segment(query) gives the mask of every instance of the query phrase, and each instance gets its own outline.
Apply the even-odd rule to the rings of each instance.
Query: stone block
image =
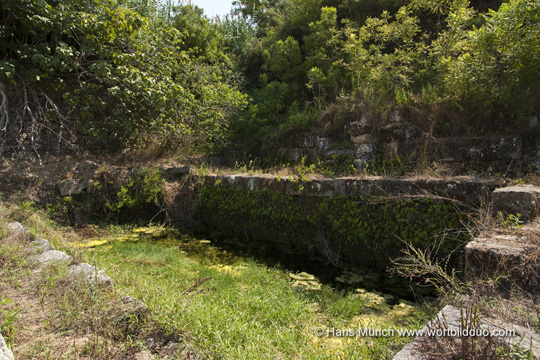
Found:
[[[96,283],[101,286],[107,287],[113,285],[112,279],[102,270],[96,268],[96,267],[86,263],[78,263],[80,264],[70,266],[68,270],[71,275],[75,277],[80,277],[86,281],[92,283]]]
[[[310,180],[302,184],[303,188],[302,195],[308,196],[319,197],[330,197],[335,196],[334,185],[333,180]]]
[[[189,174],[191,170],[191,166],[183,166],[179,167],[170,167],[166,169],[164,169],[165,174],[171,176],[180,176]]]
[[[361,144],[359,145],[355,145],[355,157],[359,159],[370,160],[374,154],[377,147],[373,144]]]
[[[366,134],[370,134],[373,130],[373,127],[366,122],[368,121],[355,121],[350,124],[350,130],[351,134],[353,137]]]
[[[377,141],[377,137],[371,134],[364,134],[362,135],[353,136],[353,138],[352,139],[355,144],[367,144],[376,143]]]
[[[88,189],[89,181],[85,180],[81,181],[75,180],[67,180],[56,183],[57,189],[61,196],[68,196],[81,194],[84,190]]]
[[[56,250],[55,248],[49,241],[38,236],[33,242],[33,244],[37,246],[42,252],[46,252],[52,250]]]
[[[516,160],[521,158],[522,148],[521,138],[517,136],[485,136],[487,137],[465,138],[441,138],[433,140],[428,144],[428,148],[432,149],[441,160],[448,161],[464,162],[467,161],[507,161]]]
[[[379,138],[380,142],[384,143],[399,142],[404,142],[414,138],[420,135],[420,131],[416,126],[406,123],[394,123],[385,126],[379,129]]]
[[[327,150],[331,143],[331,138],[317,137],[316,141],[316,145],[315,147],[317,152],[319,153],[323,153]]]
[[[43,253],[36,259],[42,264],[46,265],[53,262],[63,263],[70,264],[72,261],[72,257],[63,252],[55,250],[51,250]]]
[[[368,162],[364,159],[355,159],[353,162],[353,164],[354,168],[360,171],[364,171]]]
[[[529,185],[522,186],[514,186],[497,189],[492,194],[492,211],[494,216],[497,216],[500,211],[505,217],[511,214],[521,214],[520,219],[526,222],[530,221],[539,215],[540,209],[540,187]]]
[[[466,270],[468,275],[472,276],[476,273],[491,275],[495,275],[500,274],[509,275],[511,280],[519,281],[523,278],[526,260],[526,256],[528,252],[528,247],[521,244],[516,237],[508,236],[495,236],[492,238],[477,238],[467,244],[465,248],[465,256]]]
[[[540,357],[540,335],[533,330],[519,325],[504,322],[500,320],[480,316],[478,321],[474,328],[492,333],[496,330],[499,332],[504,329],[509,331],[508,333],[514,332],[513,337],[512,335],[495,337],[495,341],[512,345],[527,351],[531,350],[536,359]],[[444,329],[458,333],[464,330],[474,330],[470,327],[464,329],[463,324],[465,321],[462,314],[467,308],[461,309],[451,305],[446,305],[438,314],[436,318],[428,323],[422,330],[425,335],[429,329]],[[417,337],[394,356],[393,360],[420,360],[429,358],[420,349],[419,344],[427,335]]]
[[[0,360],[14,360],[14,357],[12,351],[8,348],[6,343],[2,335],[0,333]]]
[[[325,153],[325,158],[327,159],[331,159],[336,156],[341,156],[354,157],[355,155],[355,150],[349,149],[345,149],[341,150],[332,150]]]

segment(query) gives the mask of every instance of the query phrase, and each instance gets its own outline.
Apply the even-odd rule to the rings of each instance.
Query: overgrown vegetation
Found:
[[[109,150],[125,148],[133,145],[155,143],[168,150],[184,147],[208,149],[221,144],[225,136],[229,117],[242,107],[246,97],[237,90],[231,67],[217,40],[210,34],[195,36],[185,23],[195,26],[199,32],[211,32],[216,27],[198,13],[168,7],[161,9],[154,2],[101,0],[82,3],[78,1],[3,1],[0,7],[2,23],[0,37],[0,127],[3,131],[0,152],[7,150],[39,150],[69,148],[75,141],[92,149],[106,144]],[[189,19],[200,19],[194,25]]]
[[[164,182],[159,170],[146,168],[128,172],[113,172],[106,168],[101,168],[91,180],[85,193],[71,196],[57,197],[54,203],[46,205],[50,215],[58,221],[68,224],[77,225],[83,225],[91,221],[98,222],[118,222],[151,220],[160,213],[161,208],[164,204],[163,186]]]
[[[506,234],[510,231],[521,237],[519,241],[528,242],[532,248],[524,259],[525,263],[517,266],[504,256],[499,257],[492,265],[481,269],[472,268],[469,263],[465,276],[460,269],[452,266],[447,258],[440,258],[434,250],[440,245],[436,244],[426,249],[422,249],[409,243],[400,258],[394,259],[392,271],[403,277],[430,284],[436,288],[442,304],[452,304],[460,314],[457,326],[474,331],[485,330],[493,321],[500,322],[499,328],[509,328],[502,323],[520,325],[538,332],[540,328],[538,298],[538,255],[536,236],[537,224],[530,225],[522,232],[522,225],[514,223],[520,217],[513,215],[505,218],[500,214],[495,218],[484,215],[484,224],[474,231],[481,230],[480,236],[490,237],[496,234]],[[456,336],[432,337],[427,335],[416,344],[417,351],[425,353],[428,360],[447,359],[534,359],[535,346],[526,342],[520,343],[524,334],[503,339],[491,335],[483,336],[468,336],[463,333]],[[438,317],[429,325],[433,329],[448,329],[456,326],[454,320]],[[526,270],[516,279],[516,269],[521,266]]]
[[[344,358],[386,359],[407,341],[404,337],[353,338],[315,337],[314,330],[318,327],[329,328],[365,326],[375,328],[417,328],[426,317],[423,308],[395,298],[391,303],[381,296],[361,289],[357,291],[338,291],[320,283],[315,277],[304,274],[288,274],[287,269],[266,266],[256,260],[236,256],[213,245],[207,240],[201,240],[185,235],[175,238],[139,235],[134,237],[107,238],[107,243],[95,247],[86,255],[92,258],[116,280],[119,289],[144,301],[166,327],[191,333],[197,345],[206,349],[209,358],[246,359],[275,358],[337,359]],[[295,280],[303,275],[308,277],[318,285],[310,290],[295,286]]]
[[[431,314],[431,309],[390,296],[367,292],[361,288],[356,291],[338,291],[307,274],[291,274],[285,269],[267,266],[255,260],[236,256],[202,240],[161,228],[143,228],[127,233],[125,229],[116,228],[117,235],[102,231],[105,236],[83,240],[70,231],[58,227],[44,218],[44,214],[33,208],[0,203],[0,222],[5,224],[14,217],[32,227],[33,232],[51,235],[57,247],[62,247],[80,261],[94,263],[114,279],[115,290],[90,286],[70,275],[65,265],[51,265],[36,273],[35,251],[26,234],[24,239],[3,231],[0,240],[0,290],[0,323],[2,334],[9,342],[17,357],[55,358],[65,356],[75,359],[113,359],[136,355],[145,349],[161,358],[238,358],[255,359],[268,357],[307,358],[354,358],[387,359],[408,341],[408,337],[316,337],[314,331],[318,328],[358,327],[404,329],[417,329]],[[318,287],[310,290],[301,287],[296,279],[307,276]],[[141,300],[149,307],[144,308],[126,294]]]
[[[248,85],[254,100],[236,128],[239,141],[244,141],[255,148],[262,146],[275,147],[299,130],[313,129],[317,132],[344,136],[343,124],[366,115],[374,125],[383,124],[397,112],[429,135],[442,136],[512,132],[538,111],[536,107],[540,60],[533,49],[539,46],[540,36],[537,26],[540,14],[540,6],[537,1],[521,0],[484,2],[460,0],[444,1],[405,0],[364,2],[315,0],[311,1],[242,2],[240,14],[259,25],[252,41],[257,45],[246,49],[246,61],[258,61],[259,67],[244,63]]]
[[[231,142],[252,152],[271,151],[294,139],[296,133],[307,130],[345,140],[349,138],[343,126],[363,114],[373,123],[384,123],[397,112],[427,134],[437,136],[515,132],[537,111],[540,68],[538,53],[540,5],[535,0],[486,1],[398,0],[384,1],[286,0],[237,2],[234,15],[211,23],[196,6],[163,4],[144,0],[94,0],[90,2],[62,1],[6,0],[1,4],[0,59],[0,128],[2,132],[1,151],[69,148],[75,142],[94,150],[106,143],[109,149],[157,144],[164,151],[191,150],[216,151]],[[240,117],[237,113],[248,104]]]
[[[239,232],[246,232],[260,238],[271,240],[277,237],[290,242],[295,246],[306,247],[317,245],[322,252],[333,258],[338,258],[352,250],[364,262],[373,266],[386,267],[390,257],[397,256],[404,240],[422,248],[428,248],[433,242],[433,238],[438,236],[441,245],[437,250],[442,253],[450,253],[463,245],[470,235],[466,229],[467,213],[454,204],[437,199],[368,199],[360,197],[354,199],[344,196],[321,199],[317,198],[305,199],[283,194],[267,189],[260,191],[252,191],[230,187],[224,184],[216,184],[216,186],[198,186],[198,192],[200,196],[196,215],[208,223],[212,223],[221,229]],[[301,192],[302,180],[293,183]],[[362,252],[356,253],[360,245]]]

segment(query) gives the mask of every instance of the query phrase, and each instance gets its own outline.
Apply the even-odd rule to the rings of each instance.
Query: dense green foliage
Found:
[[[514,131],[530,116],[536,114],[540,84],[540,2],[532,0],[487,1],[481,0],[341,0],[253,0],[237,2],[235,14],[218,21],[209,21],[198,7],[173,5],[144,0],[39,1],[33,0],[6,0],[1,3],[0,52],[0,128],[5,129],[0,150],[55,147],[76,141],[84,145],[115,145],[120,148],[137,144],[159,143],[167,151],[185,147],[214,151],[229,142],[253,150],[276,148],[300,131],[310,130],[347,139],[344,124],[363,113],[374,123],[384,123],[395,110],[430,135],[505,133]],[[250,103],[239,117],[249,98]]]
[[[197,214],[204,222],[217,225],[220,229],[249,234],[273,241],[284,241],[301,248],[311,248],[325,242],[335,254],[342,250],[341,255],[352,252],[355,258],[373,266],[386,267],[390,258],[398,256],[405,240],[420,248],[441,251],[440,255],[447,254],[459,248],[469,237],[463,226],[468,215],[450,203],[428,199],[380,198],[376,199],[352,198],[345,196],[326,198],[315,198],[285,195],[271,190],[253,191],[229,187],[221,184],[214,186],[203,186],[198,189],[199,196]]]
[[[245,68],[249,90],[254,100],[236,129],[239,138],[254,148],[261,146],[275,147],[295,131],[310,129],[331,134],[344,133],[343,124],[364,114],[375,123],[384,123],[396,108],[408,120],[430,135],[509,133],[537,111],[540,67],[538,52],[540,45],[539,21],[540,2],[528,0],[512,0],[504,3],[460,0],[404,0],[374,1],[290,0],[286,1],[249,1],[240,8],[241,13],[258,24],[257,33],[251,41],[263,45],[251,48],[249,57],[262,64],[254,74],[248,64]]]
[[[69,142],[79,135],[79,142],[123,146],[156,141],[166,148],[189,145],[209,148],[224,141],[229,116],[241,108],[245,98],[234,86],[230,69],[218,44],[220,40],[211,34],[217,29],[199,14],[181,9],[166,16],[151,12],[146,16],[124,5],[113,0],[63,1],[6,0],[1,5],[2,26],[0,30],[0,78],[3,101],[1,106],[3,126],[8,126],[8,132],[3,139],[5,148],[20,148],[28,144],[35,148],[47,139],[43,135],[53,135],[57,142]],[[148,8],[141,7],[144,13],[149,13]],[[187,24],[198,29],[193,31]],[[191,19],[199,19],[195,24]]]
[[[47,205],[50,215],[60,222],[70,223],[72,225],[79,225],[88,221],[109,222],[127,222],[141,220],[159,219],[160,210],[164,202],[163,188],[164,180],[159,171],[144,168],[122,177],[104,167],[98,171],[93,180],[89,183],[87,191],[81,194],[57,198],[54,204]]]

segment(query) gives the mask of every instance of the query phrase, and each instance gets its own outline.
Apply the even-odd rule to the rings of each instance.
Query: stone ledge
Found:
[[[8,348],[6,343],[2,335],[0,333],[0,360],[14,360],[14,357],[12,351]]]
[[[478,180],[463,178],[450,180],[430,179],[397,179],[376,177],[370,178],[359,178],[349,177],[329,179],[312,179],[305,181],[295,179],[281,178],[274,175],[250,175],[246,174],[228,175],[192,175],[195,181],[201,181],[207,186],[227,186],[254,191],[261,191],[266,189],[288,195],[316,197],[355,196],[367,197],[372,196],[388,197],[401,196],[435,196],[460,201],[471,204],[479,204],[483,197],[487,197],[496,187],[501,185],[499,181]]]
[[[534,331],[518,325],[503,322],[499,320],[488,318],[480,318],[478,327],[483,330],[487,330],[491,332],[495,330],[515,330],[515,336],[500,337],[496,338],[499,341],[518,346],[525,351],[531,350],[533,354],[536,358],[540,358],[540,334]],[[462,310],[452,305],[447,305],[440,311],[435,319],[431,321],[422,329],[425,333],[430,329],[445,328],[458,331],[462,329]],[[394,356],[393,360],[421,360],[427,358],[417,349],[424,336],[418,336],[410,343]]]
[[[70,274],[75,277],[82,277],[86,281],[92,284],[99,284],[97,285],[108,287],[113,285],[113,281],[104,271],[86,263],[78,263],[80,264],[73,265],[68,268]]]
[[[45,252],[38,256],[37,261],[45,265],[55,262],[62,263],[71,264],[72,262],[72,257],[63,252],[56,250],[50,250]]]
[[[521,186],[514,186],[497,189],[492,193],[492,210],[493,216],[497,216],[499,210],[505,217],[511,214],[521,214],[520,220],[526,221],[527,222],[532,220],[540,214],[540,187],[531,185],[525,185]]]

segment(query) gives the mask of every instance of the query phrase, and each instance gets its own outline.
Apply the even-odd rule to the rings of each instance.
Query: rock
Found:
[[[88,189],[89,181],[85,180],[81,181],[73,180],[66,180],[57,183],[56,186],[61,196],[68,196],[81,194],[84,190]]]
[[[55,248],[49,241],[38,236],[33,242],[36,246],[44,252],[52,250],[56,250]]]
[[[312,148],[316,146],[316,138],[317,138],[313,133],[309,132],[305,133],[304,133],[299,136],[294,140],[293,141],[293,146],[295,146],[303,148]]]
[[[2,335],[0,333],[0,360],[14,360],[14,357],[12,351],[8,348],[6,343]]]
[[[371,159],[375,152],[375,145],[373,144],[363,144],[359,145],[355,145],[355,155],[357,159],[362,159],[368,161]]]
[[[374,135],[370,134],[362,134],[364,135],[359,135],[352,137],[353,142],[356,144],[369,144],[374,143],[378,140],[377,139]]]
[[[465,257],[467,273],[472,277],[476,273],[486,274],[490,275],[503,274],[508,275],[511,280],[518,281],[523,278],[525,269],[526,257],[529,250],[528,246],[519,243],[519,239],[509,236],[497,236],[490,239],[482,238],[477,238],[467,244],[465,248]]]
[[[72,257],[63,252],[56,250],[51,250],[41,254],[37,259],[39,262],[45,265],[50,263],[52,262],[56,262],[70,264],[72,261]]]
[[[147,306],[140,300],[136,298],[129,295],[125,296],[124,295],[121,299],[122,303],[127,306],[134,309],[147,309]]]
[[[316,146],[315,146],[318,153],[323,153],[327,150],[331,143],[331,139],[329,138],[325,138],[317,137],[316,140]]]
[[[172,167],[165,169],[165,173],[170,176],[180,176],[189,174],[191,169],[191,166],[183,166],[181,167]]]
[[[28,231],[28,229],[18,222],[11,222],[7,224],[7,230],[10,232],[19,233]]]
[[[403,119],[399,110],[394,110],[390,116],[388,120],[393,123],[400,123],[404,120]]]
[[[420,132],[416,126],[406,123],[394,123],[383,127],[379,129],[379,138],[381,142],[385,143],[396,142],[405,142],[413,138],[419,136]]]
[[[363,115],[360,121],[351,122],[350,125],[350,130],[351,134],[353,137],[357,136],[371,133],[373,130],[373,126],[369,125],[367,120]]]
[[[510,336],[512,335],[495,337],[496,341],[502,342],[513,345],[520,348],[524,351],[531,351],[537,359],[540,355],[540,335],[533,330],[517,325],[490,318],[480,317],[474,326],[489,332],[507,330],[514,331],[514,336]],[[428,329],[445,329],[448,331],[474,330],[470,325],[464,326],[462,324],[468,320],[462,319],[462,313],[467,313],[467,308],[461,309],[451,305],[447,305],[440,311],[435,320],[431,321],[422,330],[426,335]],[[394,356],[393,360],[418,360],[427,358],[421,352],[417,350],[418,345],[422,340],[422,336],[418,336],[398,353]]]
[[[108,287],[113,285],[112,279],[102,270],[96,268],[96,267],[86,263],[78,263],[80,264],[70,266],[68,270],[70,274],[76,277],[81,277],[87,281],[92,283],[96,283],[102,286]]]
[[[93,178],[95,173],[99,167],[99,165],[94,162],[90,161],[87,160],[80,163],[77,168],[77,171],[80,177],[84,179],[91,179]]]
[[[446,161],[455,161],[459,162],[470,161],[504,161],[517,160],[521,158],[522,150],[522,142],[520,137],[516,136],[484,136],[486,137],[466,138],[440,138],[432,140],[427,144],[428,148],[435,152],[437,157]]]
[[[148,350],[144,350],[140,352],[139,352],[134,355],[134,359],[137,360],[151,360],[155,358]]]
[[[526,221],[530,221],[539,215],[540,211],[540,187],[529,185],[522,186],[514,186],[497,189],[492,194],[492,208],[493,216],[497,216],[500,211],[505,218],[510,214],[521,214],[520,220]]]
[[[353,161],[353,165],[355,168],[356,169],[360,171],[364,171],[366,166],[368,163],[366,160],[362,159],[356,159]]]
[[[535,115],[529,117],[529,128],[533,129],[534,128],[538,126],[538,117]]]

